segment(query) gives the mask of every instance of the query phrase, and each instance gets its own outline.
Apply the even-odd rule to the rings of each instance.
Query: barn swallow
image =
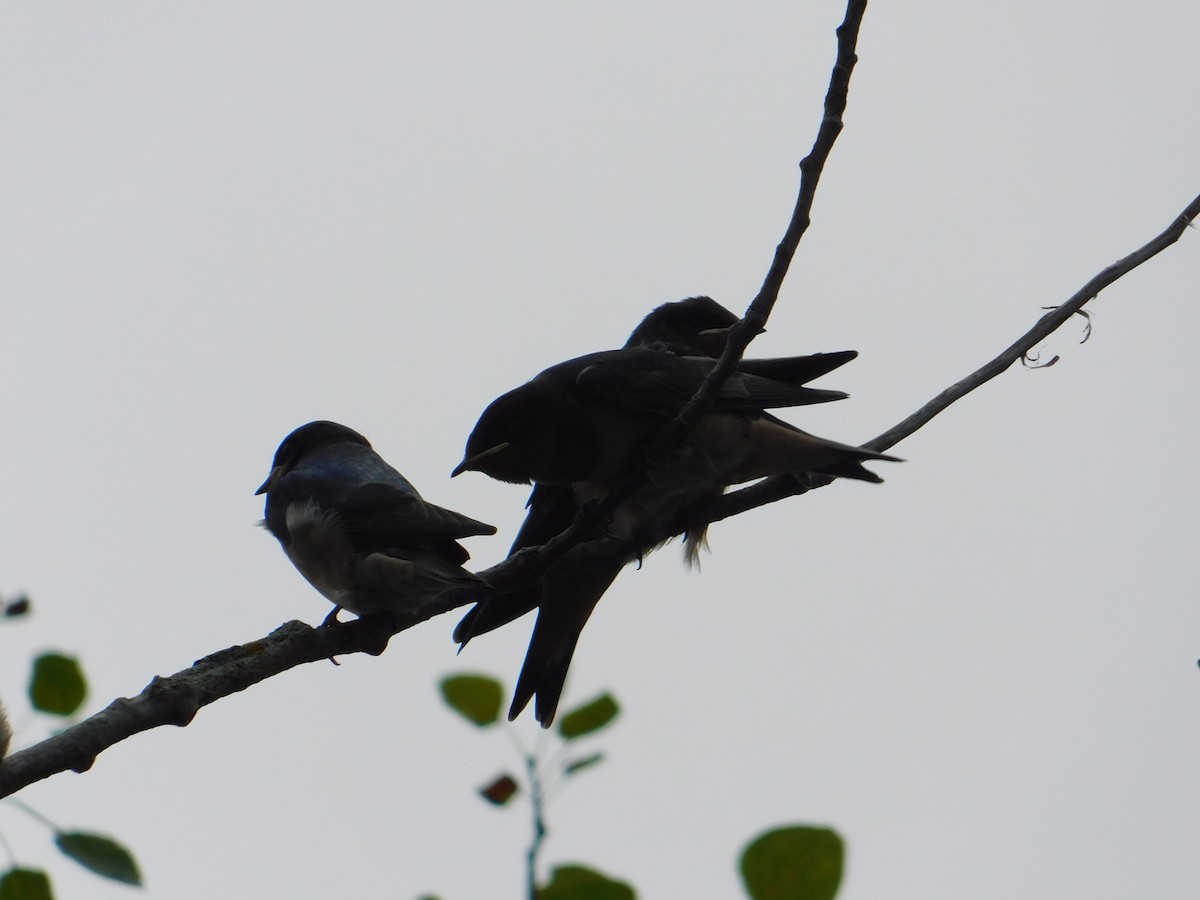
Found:
[[[496,533],[492,526],[426,502],[412,485],[374,451],[366,438],[346,426],[318,420],[299,427],[285,438],[276,451],[269,476],[255,494],[266,494],[264,526],[279,540],[287,556],[309,583],[336,606],[361,615],[412,612],[450,588],[483,582],[461,566],[470,556],[456,539]]]
[[[634,500],[653,497],[652,504],[631,511],[629,502],[617,513],[626,520],[627,537],[661,525],[667,516],[719,495],[727,485],[781,471],[815,471],[872,481],[881,480],[860,465],[863,459],[890,457],[816,438],[764,413],[760,407],[823,402],[846,396],[840,392],[795,389],[857,356],[846,352],[769,360],[742,360],[730,390],[722,391],[714,410],[737,410],[707,415],[689,441],[688,455],[711,453],[726,464],[740,454],[741,465],[710,468],[670,464]],[[641,358],[596,354],[549,369],[530,383],[548,382],[549,391],[517,389],[527,397],[515,405],[538,407],[547,401],[556,414],[568,411],[557,426],[533,426],[551,435],[574,418],[571,407],[588,406],[605,426],[638,433],[632,444],[643,442],[685,403],[713,363],[692,360],[684,366],[664,360],[646,361],[643,348],[649,347],[663,355],[719,353],[737,317],[708,298],[700,297],[662,305],[642,321],[625,345]],[[505,624],[538,605],[539,613],[508,717],[514,718],[536,694],[535,715],[545,727],[552,721],[574,647],[592,609],[627,561],[607,569],[547,577],[539,587],[502,594],[479,603],[457,626],[454,638],[461,642]],[[510,554],[524,547],[540,545],[570,525],[582,500],[601,496],[615,478],[588,483],[579,479],[596,477],[596,472],[564,474],[525,472],[536,482],[528,515]],[[466,458],[455,473],[474,467],[485,471],[512,446],[487,452],[505,442],[472,435]],[[630,442],[602,442],[599,456],[626,454],[618,467],[623,472],[634,460]],[[656,417],[647,426],[645,398],[634,383],[644,376],[664,395],[648,405]],[[693,561],[703,540],[703,531],[689,535],[688,558]],[[771,443],[790,444],[796,459],[782,459]],[[715,452],[722,446],[744,445],[740,452]],[[487,434],[486,411],[475,431]],[[584,373],[593,366],[618,372]],[[748,432],[719,438],[731,428]],[[518,472],[499,472],[514,481]],[[784,383],[767,385],[771,375]],[[472,441],[484,453],[472,453]],[[541,452],[535,440],[534,456]]]

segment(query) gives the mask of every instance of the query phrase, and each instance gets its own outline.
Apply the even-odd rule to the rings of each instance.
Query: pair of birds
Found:
[[[708,297],[695,297],[659,306],[640,323],[622,349],[590,354],[550,367],[524,385],[497,398],[484,411],[468,439],[464,458],[451,475],[476,470],[508,483],[534,483],[525,520],[509,553],[541,545],[569,527],[584,503],[599,498],[625,478],[657,431],[680,411],[713,368],[738,317]],[[844,399],[845,393],[807,387],[807,383],[856,358],[855,350],[793,357],[742,360],[684,443],[647,483],[618,508],[608,529],[638,549],[626,560],[582,571],[552,569],[533,587],[492,595],[478,602],[457,625],[453,637],[462,645],[537,608],[537,619],[509,713],[512,720],[535,698],[535,718],[546,728],[552,723],[578,637],[596,604],[626,563],[641,554],[649,536],[661,533],[689,511],[720,496],[727,486],[781,473],[814,473],[874,482],[883,480],[861,464],[895,457],[809,435],[765,411]],[[265,524],[306,579],[336,606],[363,615],[413,610],[450,589],[484,585],[462,566],[470,558],[459,539],[496,533],[494,527],[427,502],[401,474],[381,459],[362,435],[337,423],[318,421],[297,428],[278,447],[269,476],[257,493],[267,493]],[[705,539],[703,529],[685,534],[685,558],[694,563]]]

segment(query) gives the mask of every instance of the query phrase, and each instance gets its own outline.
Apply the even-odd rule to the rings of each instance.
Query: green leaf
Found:
[[[130,852],[121,845],[106,836],[82,832],[61,832],[55,835],[55,843],[64,854],[98,875],[130,885],[140,886],[143,882],[136,863]]]
[[[495,723],[499,719],[503,692],[503,687],[499,681],[489,676],[464,674],[445,677],[440,684],[440,689],[445,702],[457,712],[479,727],[484,727]]]
[[[0,877],[0,900],[53,900],[53,893],[49,878],[43,871],[13,868]]]
[[[630,885],[612,879],[594,870],[578,865],[566,865],[556,867],[552,870],[550,882],[536,891],[537,900],[636,900],[636,894]]]
[[[34,708],[43,712],[61,716],[70,716],[82,706],[87,694],[87,684],[78,660],[58,653],[45,653],[35,658],[29,689],[29,695]]]
[[[844,847],[840,836],[831,829],[797,825],[769,830],[753,840],[742,853],[740,868],[746,889],[752,900],[832,900],[838,891],[844,863]]]
[[[578,759],[568,761],[564,767],[564,773],[568,775],[572,775],[602,762],[604,758],[603,753],[598,752]]]
[[[593,700],[572,710],[564,715],[559,724],[559,732],[564,739],[571,740],[597,731],[609,724],[619,714],[619,706],[611,694],[606,693]]]

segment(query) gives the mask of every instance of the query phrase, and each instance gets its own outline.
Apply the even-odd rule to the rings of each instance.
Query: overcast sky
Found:
[[[28,745],[46,732],[23,701],[29,659],[45,646],[79,654],[93,682],[89,713],[214,650],[257,638],[291,617],[318,623],[330,609],[260,528],[259,486],[281,438],[304,421],[326,417],[358,429],[432,501],[498,525],[500,536],[467,542],[479,568],[501,559],[521,520],[527,491],[471,474],[448,480],[477,415],[492,398],[561,359],[615,346],[654,304],[704,292],[739,310],[755,295],[794,202],[798,170],[817,129],[843,7],[838,4],[620,3],[594,4],[9,3],[0,10],[0,379],[0,595],[31,592],[33,620],[3,627],[0,690]],[[1046,343],[1055,368],[1009,371],[895,448],[908,462],[875,465],[887,484],[840,484],[714,527],[702,573],[684,571],[674,546],[620,576],[582,637],[565,705],[611,689],[624,706],[620,721],[597,741],[609,757],[552,802],[545,863],[581,860],[637,885],[643,898],[741,897],[734,861],[747,838],[782,821],[832,824],[849,843],[842,899],[1187,898],[1200,894],[1200,635],[1196,389],[1200,243],[1195,233],[1097,298],[1089,343],[1077,320]],[[854,443],[878,434],[1000,350],[1095,273],[1160,232],[1200,189],[1200,3],[876,3],[867,12],[844,130],[821,184],[809,229],[756,356],[857,348],[860,359],[821,382],[853,398],[789,415],[809,431]],[[20,795],[55,821],[115,834],[137,853],[151,898],[520,897],[527,814],[486,808],[473,789],[517,760],[503,733],[477,733],[439,704],[435,681],[463,668],[516,678],[531,623],[522,621],[454,656],[452,613],[397,637],[385,656],[306,666],[205,709],[187,729],[160,728],[113,747],[87,775],[60,774]],[[60,860],[42,829],[0,803],[0,830],[23,864],[50,866],[61,897],[131,897]]]

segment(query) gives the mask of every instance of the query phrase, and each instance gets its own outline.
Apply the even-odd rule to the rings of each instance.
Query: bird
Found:
[[[362,616],[386,613],[394,617],[412,613],[451,588],[485,585],[480,578],[462,567],[470,556],[458,539],[495,533],[497,528],[424,500],[413,485],[374,451],[367,439],[347,426],[328,421],[314,421],[296,428],[278,446],[268,478],[255,493],[266,494],[264,527],[279,540],[286,555],[315,589],[335,605],[327,621],[334,620],[340,608]]]
[[[660,304],[644,317],[625,342],[623,349],[642,348],[662,349],[683,356],[704,356],[716,358],[723,352],[728,334],[740,320],[738,316],[708,296],[695,296],[676,301]]]
[[[685,357],[648,349],[626,349],[588,354],[548,368],[526,384],[500,396],[485,409],[468,439],[464,457],[451,476],[474,470],[509,483],[571,484],[583,500],[597,499],[622,480],[659,429],[682,410],[717,362],[709,358]],[[671,515],[712,488],[790,472],[816,472],[874,482],[883,480],[861,465],[866,460],[895,460],[884,454],[810,435],[765,413],[767,409],[806,404],[832,393],[736,369],[719,389],[713,402],[677,453],[654,474],[654,479],[616,510],[616,530],[635,538],[640,517]]]
[[[659,305],[642,320],[623,345],[623,349],[656,349],[682,356],[719,358],[723,352],[728,336],[740,318],[708,296],[696,296]],[[838,351],[790,357],[739,360],[738,371],[800,384],[805,384],[857,358],[857,351]],[[848,397],[843,392],[824,391],[810,402],[827,402]]]
[[[496,469],[497,457],[508,457],[515,442],[484,437],[514,409],[550,410],[559,423],[514,429],[542,436],[533,442],[533,457],[544,455],[547,444],[579,462],[590,444],[612,459],[618,477],[634,463],[635,450],[687,401],[713,364],[711,359],[674,363],[662,357],[719,355],[738,317],[708,297],[695,297],[658,306],[636,328],[622,349],[635,354],[618,358],[613,350],[554,366],[514,393],[517,401],[498,399],[481,418],[468,443],[467,455],[454,474],[474,467],[505,480],[525,480],[512,467]],[[550,575],[536,586],[486,598],[469,611],[453,633],[461,645],[538,607],[538,616],[508,715],[513,720],[535,696],[535,716],[544,727],[552,723],[578,637],[596,604],[629,559],[606,568]],[[802,388],[805,383],[854,359],[854,350],[808,356],[742,361],[731,381],[736,389],[755,392],[749,410],[732,415],[710,413],[702,422],[700,445],[711,451],[722,443],[719,432],[747,425],[759,438],[727,435],[724,444],[748,446],[786,430],[794,449],[804,449],[796,468],[873,481],[881,479],[861,466],[862,459],[894,459],[805,434],[753,405],[799,405],[845,398],[845,393]],[[630,538],[670,520],[670,516],[720,495],[727,485],[777,472],[778,461],[760,472],[736,467],[685,471],[682,463],[671,462],[634,499],[651,497],[649,508],[626,503],[618,513],[617,533]],[[614,480],[610,472],[591,483],[580,479],[596,476],[577,465],[573,473],[529,470],[523,474],[536,482],[525,521],[510,552],[542,544],[570,525],[584,500],[602,496]],[[553,436],[588,434],[568,424],[582,412],[578,425],[592,417],[605,423],[600,431],[636,432],[631,442],[597,440],[595,432],[584,438],[582,454]],[[651,403],[655,414],[647,416],[636,384],[644,373],[664,395]],[[694,563],[705,535],[702,528],[685,539],[686,559]],[[724,389],[713,410],[747,405]],[[678,491],[665,476],[671,472],[692,486]],[[617,387],[607,396],[605,385]]]
[[[660,304],[644,317],[623,345],[623,349],[654,349],[685,356],[720,356],[730,329],[740,321],[739,317],[706,295]],[[579,510],[578,499],[570,485],[535,484],[527,504],[527,516],[509,552],[510,556],[523,548],[540,546],[569,527]],[[463,645],[473,637],[502,626],[537,607],[540,591],[535,587],[486,598],[471,609],[455,630],[454,639]],[[839,351],[773,359],[744,359],[738,364],[741,370],[793,380],[796,384],[805,384],[855,359],[857,351]],[[704,543],[704,528],[685,536],[685,561],[695,565],[699,549]],[[843,392],[826,390],[811,394],[810,402],[826,402],[846,398]]]

